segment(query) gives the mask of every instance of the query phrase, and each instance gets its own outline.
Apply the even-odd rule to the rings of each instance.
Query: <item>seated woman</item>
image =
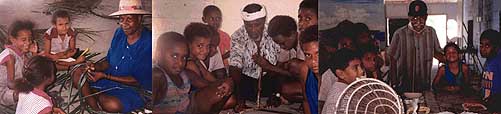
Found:
[[[118,113],[127,113],[145,106],[145,102],[135,87],[147,90],[151,90],[152,84],[151,68],[152,42],[152,32],[142,25],[144,15],[152,14],[140,8],[132,10],[121,10],[110,15],[113,16],[118,16],[120,20],[119,22],[120,26],[115,32],[105,60],[94,64],[90,64],[89,68],[77,70],[73,75],[73,82],[75,86],[81,85],[79,81],[82,72],[86,70],[90,72],[90,76],[85,77],[90,81],[86,81],[80,91],[84,96],[88,96],[97,91],[110,90],[103,93],[92,96],[85,99],[86,103],[94,110],[103,110],[107,112]],[[140,2],[132,2],[136,4],[128,4],[136,7],[141,6]]]
[[[468,88],[468,83],[467,81],[469,77],[469,71],[467,65],[462,63],[459,57],[460,57],[460,50],[458,46],[456,44],[452,43],[448,43],[444,48],[446,59],[446,63],[440,67],[439,68],[437,72],[433,82],[433,86],[435,91],[444,92],[450,92],[454,93],[459,92],[464,90]]]
[[[193,71],[186,69],[186,66],[189,55],[188,41],[181,34],[173,32],[169,32],[163,34],[158,38],[156,52],[154,56],[153,77],[154,82],[153,83],[154,88],[153,91],[154,107],[153,111],[156,113],[165,113],[169,114],[180,113],[212,113],[220,111],[221,107],[220,106],[228,99],[232,92],[232,87],[233,83],[231,79],[216,82],[208,84],[206,80],[199,76]],[[202,88],[200,88],[195,92],[190,91],[192,85],[195,86],[206,85]]]

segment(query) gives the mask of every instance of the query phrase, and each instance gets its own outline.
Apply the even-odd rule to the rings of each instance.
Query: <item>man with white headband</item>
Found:
[[[244,104],[245,100],[255,100],[256,96],[258,80],[259,77],[273,72],[268,69],[271,65],[276,65],[277,61],[277,56],[280,49],[279,47],[266,32],[267,26],[265,23],[267,14],[266,9],[263,5],[252,3],[245,6],[242,10],[241,14],[244,24],[245,25],[241,27],[231,35],[231,46],[229,62],[230,66],[230,75],[234,80],[237,85],[236,93],[238,97],[238,104]],[[263,86],[263,96],[271,95],[271,86]],[[268,78],[271,76],[264,76],[261,85],[266,85],[273,82],[264,78]],[[246,107],[242,105],[237,105],[237,111]]]

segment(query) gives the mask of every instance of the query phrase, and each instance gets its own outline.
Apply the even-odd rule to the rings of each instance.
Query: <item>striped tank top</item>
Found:
[[[163,69],[157,65],[154,66],[158,68],[160,68],[167,80],[167,90],[166,95],[164,99],[162,99],[161,103],[156,106],[157,107],[167,108],[169,114],[170,113],[181,113],[185,112],[190,102],[189,96],[190,88],[191,86],[188,78],[184,75],[180,75],[182,79],[183,83],[179,88],[170,78],[167,74],[164,69]]]

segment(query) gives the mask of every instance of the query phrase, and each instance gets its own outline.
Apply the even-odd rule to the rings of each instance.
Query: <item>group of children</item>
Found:
[[[12,23],[10,26],[8,39],[9,43],[3,46],[6,48],[0,53],[1,66],[0,67],[1,76],[0,91],[1,95],[0,104],[4,106],[12,107],[16,107],[16,113],[49,113],[53,112],[60,113],[65,113],[56,107],[54,107],[50,97],[45,93],[46,87],[54,82],[55,73],[60,70],[67,70],[71,66],[85,61],[85,58],[81,56],[77,56],[73,61],[60,61],[60,59],[66,59],[72,57],[77,51],[75,47],[75,30],[70,27],[71,23],[70,15],[66,11],[61,10],[54,12],[52,18],[52,27],[46,31],[43,36],[43,52],[37,52],[39,50],[34,38],[35,34],[34,29],[35,25],[32,21],[26,20],[18,20]]]
[[[235,97],[231,95],[233,88],[233,82],[231,78],[227,78],[227,66],[224,61],[228,58],[229,50],[229,35],[218,29],[221,25],[221,10],[215,6],[207,6],[204,10],[202,20],[208,24],[200,23],[191,23],[185,27],[184,35],[174,32],[168,32],[163,34],[158,38],[156,51],[153,62],[153,90],[154,112],[163,113],[213,113],[225,109],[232,108],[235,103]]]
[[[322,50],[320,61],[328,61],[324,64],[320,64],[320,69],[322,74],[322,78],[319,95],[319,109],[322,114],[329,114],[335,112],[335,104],[344,89],[358,78],[365,78],[363,77],[373,78],[381,80],[385,80],[385,70],[381,69],[388,63],[384,63],[384,59],[377,45],[377,41],[372,37],[369,28],[364,23],[353,23],[350,21],[346,20],[343,21],[333,28],[321,31],[320,34],[322,42],[320,50]]]
[[[158,39],[153,61],[153,90],[154,112],[165,113],[209,113],[218,112],[224,109],[233,109],[237,112],[243,111],[240,102],[242,93],[233,90],[242,86],[239,79],[235,80],[235,77],[228,76],[229,68],[227,60],[230,56],[231,51],[228,45],[230,42],[230,37],[219,29],[221,25],[221,19],[222,15],[220,9],[215,6],[211,5],[204,8],[202,21],[206,23],[191,23],[186,26],[183,34],[172,32],[163,33]],[[268,28],[263,30],[273,39],[273,43],[279,44],[281,52],[279,55],[275,55],[279,58],[277,65],[261,66],[268,71],[276,71],[271,74],[277,74],[263,77],[263,83],[267,82],[274,86],[263,86],[267,91],[270,90],[280,94],[266,95],[266,97],[279,97],[278,102],[273,102],[269,101],[270,104],[280,104],[292,102],[303,103],[303,108],[306,113],[317,113],[317,109],[316,94],[318,94],[318,83],[317,78],[320,78],[318,61],[319,47],[317,24],[317,2],[303,1],[300,6],[299,11],[299,22],[296,22],[292,17],[279,15],[272,18],[269,23]],[[265,61],[266,59],[260,58]]]

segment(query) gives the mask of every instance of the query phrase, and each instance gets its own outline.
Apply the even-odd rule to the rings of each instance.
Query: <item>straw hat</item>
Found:
[[[113,13],[108,16],[115,16],[131,14],[142,15],[150,15],[152,14],[148,11],[144,10],[144,8],[141,2],[141,0],[120,0],[119,7],[119,11]]]

